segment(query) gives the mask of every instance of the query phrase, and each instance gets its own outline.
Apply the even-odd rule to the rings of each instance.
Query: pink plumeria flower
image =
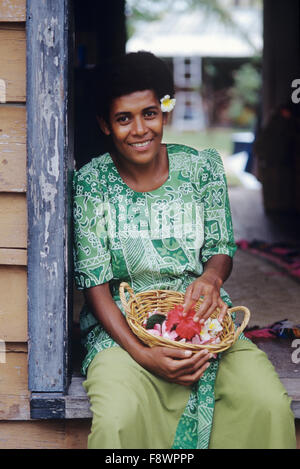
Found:
[[[192,339],[191,343],[193,344],[200,345],[201,343],[201,342],[200,338],[198,334],[196,334]]]
[[[154,329],[148,329],[147,332],[154,336],[161,336],[161,334],[158,330]]]
[[[171,340],[176,340],[177,336],[177,333],[174,331],[173,331],[169,333],[167,332],[166,331],[163,335],[164,338]]]
[[[174,340],[176,340],[177,336],[177,333],[174,331],[168,332],[166,329],[166,322],[165,320],[162,324],[161,330],[162,332],[162,336],[167,339]]]

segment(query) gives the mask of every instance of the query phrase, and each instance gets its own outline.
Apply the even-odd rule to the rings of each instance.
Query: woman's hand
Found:
[[[184,316],[193,305],[198,301],[200,297],[203,297],[203,302],[194,317],[195,321],[205,322],[218,307],[220,309],[220,313],[218,317],[219,322],[222,322],[226,314],[228,307],[221,298],[220,293],[220,288],[222,284],[222,280],[213,272],[208,271],[203,273],[203,275],[190,284],[187,288],[185,293],[183,314]]]
[[[206,350],[205,350],[192,354],[192,352],[178,349],[160,346],[150,348],[148,347],[144,349],[142,359],[138,361],[143,367],[154,374],[159,376],[170,382],[172,382],[189,387],[199,380],[210,364],[209,359],[213,356]]]

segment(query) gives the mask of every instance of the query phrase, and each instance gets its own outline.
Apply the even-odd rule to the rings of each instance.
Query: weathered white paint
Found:
[[[55,185],[48,182],[48,181],[43,172],[39,178],[42,200],[46,206],[44,211],[45,215],[45,229],[44,234],[45,250],[47,245],[47,244],[50,233],[49,232],[49,225],[51,217],[55,212],[55,200],[57,193],[57,189]]]
[[[65,260],[66,252],[65,227],[68,209],[66,196],[71,190],[67,176],[68,162],[67,141],[68,109],[68,26],[66,22],[68,16],[69,0],[58,2],[41,2],[37,0],[27,0],[27,75],[28,81],[27,106],[28,198],[29,238],[28,249],[28,283],[29,355],[29,389],[33,392],[65,392],[68,382],[68,372],[69,350],[67,340],[67,317],[69,305],[66,300],[66,278],[68,274]]]
[[[0,339],[0,364],[2,364],[6,363],[6,346],[5,341]]]
[[[0,103],[6,103],[6,84],[4,79],[0,79]]]

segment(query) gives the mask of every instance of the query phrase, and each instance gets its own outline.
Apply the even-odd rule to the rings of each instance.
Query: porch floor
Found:
[[[234,304],[247,306],[250,310],[251,314],[249,325],[263,327],[283,319],[288,319],[293,322],[300,323],[299,307],[300,301],[300,283],[266,260],[245,251],[238,249],[234,258],[234,266],[230,278],[226,281],[225,286]],[[237,240],[244,239],[248,241],[259,240],[270,242],[285,242],[299,244],[300,236],[300,225],[295,216],[279,215],[270,216],[264,213],[261,190],[255,190],[242,187],[229,188],[229,195],[231,206],[235,238]]]

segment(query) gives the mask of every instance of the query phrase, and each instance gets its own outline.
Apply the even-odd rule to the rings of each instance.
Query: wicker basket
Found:
[[[247,325],[250,318],[250,312],[245,306],[239,306],[228,309],[222,324],[223,329],[220,335],[220,342],[212,344],[208,343],[200,345],[179,342],[150,334],[142,325],[149,312],[155,309],[161,314],[166,314],[176,305],[183,304],[185,294],[170,290],[152,290],[135,294],[128,283],[122,282],[119,288],[120,298],[126,314],[127,321],[131,329],[139,338],[143,342],[151,347],[159,345],[187,350],[190,350],[195,353],[201,350],[206,349],[213,353],[217,353],[222,352],[233,345]],[[245,312],[242,324],[236,329],[231,314],[240,311]],[[211,316],[213,318],[217,317],[221,310],[217,309]],[[195,306],[196,312],[203,300],[199,299]],[[125,295],[125,289],[127,289],[130,295],[128,303]]]

